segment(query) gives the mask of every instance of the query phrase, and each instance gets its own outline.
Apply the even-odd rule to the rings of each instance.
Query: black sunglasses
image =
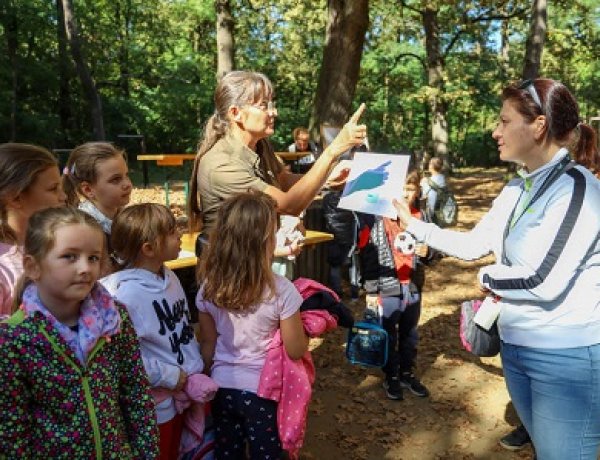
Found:
[[[527,91],[532,98],[534,102],[543,112],[543,108],[538,94],[534,85],[534,80],[528,79],[523,81],[517,88]]]

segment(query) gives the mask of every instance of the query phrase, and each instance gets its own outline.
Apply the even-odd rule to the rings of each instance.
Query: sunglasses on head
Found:
[[[534,85],[534,81],[530,79],[526,79],[518,86],[518,90],[519,89],[527,91],[532,98],[535,104],[543,111],[543,106],[542,108],[541,100]]]

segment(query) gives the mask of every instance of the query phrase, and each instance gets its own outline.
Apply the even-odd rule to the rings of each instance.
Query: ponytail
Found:
[[[597,136],[595,130],[590,126],[584,123],[579,123],[576,128],[576,132],[579,133],[572,151],[573,156],[576,162],[584,166],[597,176],[600,172],[600,157],[597,145]]]
[[[198,173],[200,160],[220,139],[224,137],[229,127],[229,122],[221,119],[217,114],[213,114],[208,120],[205,126],[203,139],[199,147],[197,155],[194,162],[190,182],[190,187],[188,207],[189,229],[191,233],[199,230],[202,218],[201,202],[198,195]]]
[[[19,308],[22,302],[25,289],[34,281],[25,274],[23,274],[19,278],[15,287],[15,293],[12,307],[11,314],[14,314]]]
[[[63,171],[62,180],[62,184],[63,190],[67,197],[66,201],[67,205],[73,207],[77,207],[79,203],[79,195],[77,189],[77,180],[74,176],[74,165],[71,157],[68,162]]]
[[[8,222],[8,215],[6,207],[0,202],[0,241],[7,243],[15,243],[17,239],[15,233],[9,225]]]

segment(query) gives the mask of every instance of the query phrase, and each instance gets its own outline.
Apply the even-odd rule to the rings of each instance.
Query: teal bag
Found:
[[[347,358],[351,364],[355,364],[372,367],[382,367],[386,364],[388,356],[388,333],[377,323],[369,321],[354,322],[356,323],[349,329],[346,350],[346,354]]]

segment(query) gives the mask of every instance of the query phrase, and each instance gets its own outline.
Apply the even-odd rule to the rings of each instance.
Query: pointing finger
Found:
[[[351,117],[349,121],[356,123],[360,118],[366,107],[366,104],[363,102]]]

